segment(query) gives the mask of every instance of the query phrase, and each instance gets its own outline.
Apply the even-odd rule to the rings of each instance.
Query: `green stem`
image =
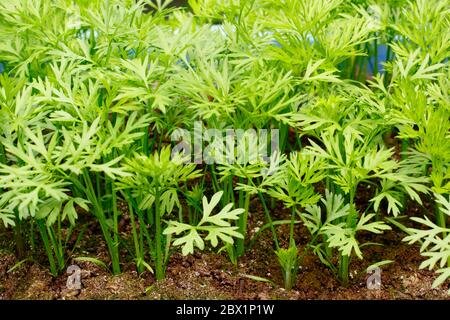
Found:
[[[116,256],[117,261],[119,261],[120,257],[119,256],[120,253],[118,249],[119,247],[119,230],[118,226],[119,212],[117,208],[117,197],[116,190],[115,190],[113,182],[111,180],[112,200],[113,220],[113,229],[114,245],[117,249],[116,251],[115,249],[114,254],[118,256]]]
[[[65,264],[64,257],[64,249],[62,237],[62,228],[61,223],[62,225],[61,219],[61,215],[58,215],[57,223],[58,221],[57,228],[57,244],[58,244],[56,248],[58,253],[57,256],[58,261],[60,270],[62,270],[63,269]]]
[[[57,270],[61,272],[64,268],[65,263],[64,258],[63,252],[62,243],[59,242],[59,236],[57,237],[52,227],[47,227],[47,232],[49,240],[50,248],[54,254],[56,258],[57,266]]]
[[[280,248],[278,239],[275,228],[274,227],[271,216],[266,204],[264,197],[261,192],[262,191],[258,191],[258,195],[263,206],[265,215],[267,220],[270,225],[270,228],[272,232],[273,238],[275,244],[276,250],[280,250],[278,249]]]
[[[212,181],[213,189],[214,189],[214,193],[217,193],[219,190],[219,188],[217,179],[214,166],[212,165],[210,165],[210,169]]]
[[[54,257],[51,248],[49,241],[47,230],[47,229],[43,220],[37,220],[36,222],[38,226],[44,246],[50,265],[50,271],[53,276],[57,276],[58,275],[58,271],[56,266]]]
[[[280,122],[280,127],[279,125],[280,131],[280,135],[281,139],[280,150],[283,151],[285,150],[287,144],[288,136],[288,126],[281,123]]]
[[[100,173],[98,172],[95,173],[96,183],[95,181],[96,187],[96,197],[99,199],[101,199],[102,195],[101,197],[101,190]]]
[[[230,176],[228,178],[228,184],[229,192],[228,199],[228,203],[235,203],[235,197],[233,185],[233,178],[234,177]]]
[[[389,44],[389,40],[387,44],[386,62],[389,62],[391,59],[391,46]],[[384,85],[386,88],[388,84],[388,80],[389,76],[387,71],[385,69],[384,81]]]
[[[29,237],[30,241],[30,248],[33,253],[36,249],[35,238],[35,232],[34,227],[35,229],[35,222],[33,218],[30,222],[30,233]]]
[[[446,216],[440,209],[438,204],[436,203],[435,202],[434,209],[436,221],[436,224],[440,227],[446,229]],[[446,236],[446,232],[444,232],[444,237]]]
[[[350,257],[347,255],[343,255],[340,253],[339,267],[338,272],[338,276],[344,286],[347,286],[349,282],[349,269]],[[349,213],[346,219],[346,223],[348,227],[353,227],[356,223],[357,218],[356,217],[356,211],[354,203],[355,192],[357,187],[356,183],[353,188],[350,189],[349,202],[350,206]]]
[[[17,256],[20,260],[24,258],[26,254],[25,253],[26,249],[25,248],[25,241],[24,241],[22,228],[23,228],[21,219],[19,218],[17,213],[17,215],[16,224],[14,228],[14,241],[16,245],[16,252]]]
[[[149,127],[144,127],[144,131],[145,133],[143,137],[143,150],[145,155],[149,156],[150,152],[149,143]],[[151,141],[154,142],[154,141],[155,140]],[[153,146],[153,143],[152,144]]]
[[[236,255],[239,257],[244,255],[245,251],[245,243],[247,232],[247,227],[248,215],[249,207],[250,195],[251,194],[247,193],[245,199],[244,208],[244,212],[240,215],[239,220],[239,232],[245,237],[242,239],[237,239],[236,244]]]
[[[143,235],[146,238],[148,246],[151,251],[152,245],[152,243],[149,231],[148,230],[145,223],[144,216],[143,212],[139,209],[139,207],[134,198],[133,199],[129,190],[127,190],[126,193],[128,201],[130,202],[134,209],[138,217],[138,220],[141,227],[139,229],[139,235],[142,254],[143,255],[145,255],[143,248],[144,248],[143,239]],[[152,212],[150,208],[147,212],[147,213],[152,214]],[[153,221],[153,216],[152,219]]]
[[[4,147],[2,143],[0,143],[0,163],[6,164],[7,162],[6,153]]]
[[[131,203],[131,201],[129,201],[129,208],[131,223],[133,240],[135,249],[135,252],[137,259],[143,259],[143,255],[141,250],[141,246],[138,238],[134,213],[133,207]],[[139,274],[140,273],[144,272],[144,268],[142,264],[138,264],[137,266]]]
[[[156,279],[161,281],[164,277],[164,269],[163,265],[164,263],[162,249],[162,235],[160,205],[159,203],[160,199],[160,192],[161,191],[157,190],[155,196],[155,222],[156,232],[155,236],[156,240]]]
[[[339,265],[339,278],[344,286],[347,286],[349,282],[349,256],[347,255],[342,255],[340,256]]]
[[[294,232],[295,218],[296,213],[295,204],[292,208],[291,216],[290,231],[289,241],[290,245],[294,245],[295,246]]]
[[[238,193],[238,204],[239,208],[243,208],[244,206],[244,195],[245,195],[243,190],[239,190]],[[244,179],[241,177],[240,176],[238,182],[242,184],[244,183]]]
[[[118,247],[119,246],[114,243],[110,233],[109,228],[101,203],[95,194],[93,186],[87,171],[84,171],[83,174],[84,181],[86,186],[85,191],[89,201],[92,203],[95,215],[99,221],[100,226],[105,240],[107,245],[111,260],[112,264],[113,274],[120,274],[120,268]]]

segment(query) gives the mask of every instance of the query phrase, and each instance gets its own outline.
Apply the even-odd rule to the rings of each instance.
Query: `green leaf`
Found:
[[[204,243],[202,239],[194,228],[190,228],[189,232],[184,236],[176,239],[173,243],[174,246],[179,246],[179,245],[183,246],[182,249],[182,254],[184,255],[193,254],[194,248],[194,246],[196,246],[201,250],[205,249],[204,248]]]
[[[1,219],[5,227],[11,226],[14,227],[15,225],[15,220],[14,222],[15,217],[13,213],[7,210],[0,210],[0,221]]]
[[[274,282],[271,280],[266,278],[253,275],[245,274],[242,275],[242,276],[249,279],[254,281],[268,283],[272,285],[272,287],[274,287],[276,286]]]
[[[369,271],[382,266],[385,265],[390,264],[395,262],[392,260],[383,260],[378,262],[377,262],[373,264],[372,264],[366,268],[366,271]]]
[[[77,257],[73,258],[74,261],[87,262],[92,263],[101,267],[107,270],[109,270],[109,269],[106,264],[102,261],[96,258],[88,257]]]
[[[387,230],[391,230],[391,227],[383,222],[384,221],[377,221],[369,223],[369,219],[370,221],[374,216],[375,218],[375,214],[363,214],[360,218],[356,228],[357,231],[364,230],[377,234],[381,234],[383,231]]]
[[[440,273],[440,274],[435,280],[432,285],[432,288],[436,288],[442,284],[449,279],[450,279],[450,268],[446,268],[444,269],[440,269],[435,272]],[[449,293],[450,295],[450,291],[449,289]]]
[[[219,202],[224,192],[220,191],[213,195],[209,203],[206,197],[203,197],[203,216],[200,222],[195,226],[193,226],[175,221],[168,221],[168,227],[162,232],[167,235],[176,235],[185,234],[181,237],[174,237],[173,246],[182,246],[182,251],[183,255],[192,254],[195,246],[201,250],[204,250],[204,243],[199,233],[207,233],[205,240],[210,242],[213,247],[217,246],[220,240],[226,244],[234,244],[234,238],[243,239],[243,235],[237,231],[239,227],[231,226],[229,221],[239,219],[239,215],[243,213],[245,209],[239,209],[231,210],[233,204],[228,204],[222,208],[220,212],[215,215],[210,215]]]

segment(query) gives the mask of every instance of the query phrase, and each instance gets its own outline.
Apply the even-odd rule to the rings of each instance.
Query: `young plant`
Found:
[[[364,213],[359,217],[352,216],[351,205],[347,203],[342,195],[337,194],[333,194],[326,190],[325,198],[321,200],[324,206],[324,211],[319,205],[307,205],[305,213],[299,213],[312,236],[312,240],[308,247],[311,247],[320,260],[334,272],[344,285],[348,284],[349,278],[348,278],[350,258],[355,254],[358,258],[363,259],[361,248],[367,244],[360,244],[356,235],[362,231],[366,231],[378,234],[391,229],[388,225],[381,221],[376,221],[370,222],[376,215]],[[339,262],[337,267],[333,262],[333,258],[330,249],[338,248],[339,256]],[[350,224],[348,221],[350,216],[354,219]]]
[[[165,274],[165,265],[169,258],[168,252],[164,252],[166,245],[163,232],[163,220],[165,215],[170,215],[177,204],[179,212],[179,222],[182,223],[182,209],[178,195],[180,191],[180,185],[189,180],[200,177],[200,171],[195,169],[195,164],[184,164],[185,159],[178,153],[171,154],[171,148],[167,146],[162,148],[160,152],[155,151],[151,156],[138,154],[124,161],[124,169],[131,175],[121,180],[120,187],[124,190],[131,205],[130,209],[135,247],[137,264],[144,265],[146,251],[142,240],[138,240],[136,232],[138,222],[134,220],[133,211],[138,215],[140,238],[145,237],[150,252],[154,258],[155,270],[157,280],[163,279]]]
[[[299,260],[298,251],[294,236],[294,225],[297,214],[303,208],[309,205],[313,205],[320,199],[320,195],[315,192],[314,185],[322,180],[325,176],[325,172],[323,168],[325,163],[321,160],[311,155],[300,152],[291,153],[284,171],[284,175],[279,184],[275,184],[267,191],[268,195],[275,199],[281,200],[286,207],[291,209],[291,214],[289,238],[289,248],[279,248],[275,251],[283,272],[284,284],[285,289],[290,290],[295,283],[297,276],[300,261]]]
[[[359,230],[365,230],[377,233],[391,228],[380,221],[366,225],[375,214],[360,214],[355,204],[355,198],[359,183],[370,183],[378,187],[376,182],[381,181],[383,187],[391,181],[397,183],[412,198],[420,203],[420,198],[416,191],[427,193],[427,189],[423,184],[427,180],[420,177],[410,176],[399,170],[400,164],[392,159],[393,154],[392,150],[387,150],[373,141],[373,134],[362,138],[357,134],[345,130],[343,136],[331,130],[327,130],[321,136],[324,149],[311,140],[311,146],[306,149],[318,157],[324,159],[326,163],[325,168],[329,170],[328,175],[336,187],[334,194],[343,193],[346,197],[345,201],[349,206],[345,216],[333,220],[333,224],[325,227],[325,235],[330,238],[326,240],[332,248],[337,247],[339,252],[339,267],[338,274],[340,279],[344,284],[348,284],[349,265],[352,252],[354,247],[357,256],[362,257],[354,242],[354,233]],[[400,203],[395,197],[396,193],[391,190],[382,187],[380,192],[369,201],[374,202],[374,211],[378,212],[380,202],[386,200],[388,204],[388,213],[397,214]]]
[[[421,243],[420,251],[422,256],[426,258],[421,264],[419,268],[422,269],[427,268],[432,271],[437,265],[438,269],[436,271],[439,275],[433,283],[432,287],[435,288],[442,284],[448,279],[450,278],[450,229],[448,228],[442,227],[434,223],[427,217],[422,218],[416,217],[411,217],[412,220],[422,225],[426,229],[420,229],[408,228],[409,235],[402,240],[407,241],[410,245],[417,242]],[[436,193],[434,195],[440,211],[448,218],[450,216],[450,198]]]
[[[106,162],[102,161],[101,154],[111,147],[109,141],[104,144],[96,133],[100,119],[98,117],[89,128],[88,123],[83,123],[81,132],[73,130],[70,135],[67,130],[54,130],[43,136],[41,127],[31,130],[27,128],[23,129],[20,142],[16,145],[4,138],[3,143],[6,153],[14,156],[10,165],[1,165],[0,178],[5,189],[0,198],[0,206],[16,212],[19,220],[31,218],[36,219],[48,255],[51,262],[52,249],[58,258],[59,268],[52,267],[52,273],[56,274],[64,268],[61,223],[67,217],[73,226],[77,217],[74,205],[87,209],[87,204],[92,205],[92,212],[99,222],[112,259],[114,273],[120,273],[118,250],[117,243],[111,233],[118,234],[110,225],[103,209],[101,194],[95,190],[89,174],[101,172],[106,174],[109,179],[113,180],[118,176],[124,176],[128,175],[121,168],[113,167],[123,157],[118,157]],[[51,227],[57,221],[56,236],[52,230],[45,227],[44,218],[47,219],[47,227]],[[117,221],[118,217],[116,214],[113,221]],[[49,245],[50,240],[54,249]],[[70,196],[69,191],[75,196]]]
[[[219,167],[220,173],[224,179],[228,176],[234,176],[239,177],[239,181],[234,189],[239,192],[239,200],[245,195],[244,208],[244,212],[240,217],[238,224],[240,233],[245,237],[238,240],[231,256],[241,257],[245,252],[245,241],[247,238],[247,222],[249,211],[249,204],[251,195],[257,195],[262,205],[266,219],[266,223],[268,223],[272,232],[274,243],[277,249],[279,248],[278,237],[275,230],[270,211],[264,196],[268,189],[280,182],[283,176],[283,168],[286,164],[284,155],[280,155],[277,151],[270,156],[269,163],[258,157],[254,157],[250,163],[248,158],[244,160],[240,159],[235,163],[230,164],[224,163]]]

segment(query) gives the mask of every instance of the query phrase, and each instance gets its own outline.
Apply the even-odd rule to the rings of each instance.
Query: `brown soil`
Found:
[[[209,250],[186,257],[174,252],[169,262],[165,280],[156,282],[152,274],[146,272],[140,275],[136,272],[132,262],[124,262],[121,275],[114,276],[108,271],[90,262],[75,262],[82,270],[81,278],[82,290],[67,290],[66,285],[68,275],[64,274],[54,278],[49,273],[43,257],[42,263],[27,261],[12,271],[7,272],[19,261],[11,251],[0,251],[0,299],[265,299],[450,299],[448,292],[449,282],[436,289],[430,288],[437,275],[432,271],[418,269],[423,258],[419,255],[419,248],[401,242],[403,235],[397,230],[390,231],[380,236],[362,235],[362,242],[377,242],[383,245],[363,247],[364,261],[354,258],[351,262],[350,286],[343,287],[328,268],[324,266],[316,256],[309,251],[302,261],[296,284],[290,292],[282,289],[282,278],[276,257],[272,249],[273,245],[270,231],[266,230],[247,254],[239,260],[236,266],[231,263],[225,253],[218,254]],[[103,261],[107,261],[106,249],[96,232],[88,232],[76,255],[92,256]],[[369,290],[366,285],[367,275],[365,271],[368,266],[376,262],[389,259],[395,262],[382,267],[381,282],[381,290]],[[298,226],[296,232],[299,249],[302,253],[309,239],[306,228]],[[262,225],[263,217],[258,213],[249,216],[249,230],[250,236]],[[289,235],[288,225],[278,226],[281,246],[286,246],[288,239],[282,235]],[[288,212],[279,206],[273,210],[275,220],[285,219]],[[0,248],[11,248],[10,236],[5,238],[5,231],[0,242]],[[275,285],[250,279],[246,275],[258,276],[271,280]],[[256,200],[250,207],[260,212],[259,204]],[[126,261],[125,252],[122,261]]]
[[[237,267],[233,266],[225,256],[208,253],[197,254],[186,258],[176,253],[170,261],[165,280],[156,283],[151,274],[145,273],[139,276],[135,271],[127,271],[118,276],[113,276],[107,271],[90,263],[77,263],[82,269],[82,290],[72,291],[66,289],[67,274],[54,278],[49,274],[46,268],[35,263],[26,264],[7,274],[8,269],[14,265],[15,257],[10,254],[0,254],[0,299],[216,299],[397,299],[449,299],[446,286],[435,289],[430,288],[435,276],[434,272],[417,269],[421,259],[417,254],[417,248],[394,243],[386,250],[379,250],[379,259],[396,259],[395,263],[382,267],[382,286],[380,290],[370,290],[366,288],[366,274],[357,272],[364,270],[362,262],[356,261],[352,264],[351,285],[346,288],[341,286],[330,271],[323,266],[315,257],[309,256],[304,261],[294,290],[287,291],[280,287],[248,279],[244,275],[257,275],[281,284],[281,280],[275,257],[269,253],[262,254],[256,249],[239,262]]]

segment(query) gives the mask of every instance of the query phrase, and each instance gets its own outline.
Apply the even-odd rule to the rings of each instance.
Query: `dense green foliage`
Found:
[[[45,250],[53,276],[64,270],[89,222],[97,224],[107,246],[112,273],[119,274],[124,252],[135,261],[138,271],[153,270],[157,279],[162,279],[171,253],[180,247],[184,255],[206,248],[226,253],[234,264],[259,237],[250,237],[247,231],[248,216],[256,213],[255,201],[264,215],[262,232],[270,232],[287,288],[293,287],[304,254],[316,254],[346,286],[352,259],[365,257],[361,233],[381,234],[391,229],[405,234],[405,242],[421,242],[422,266],[437,270],[436,286],[450,278],[450,65],[450,2],[443,0],[190,0],[188,8],[171,9],[166,1],[122,0],[13,0],[0,2],[0,61],[5,69],[0,75],[0,218],[7,233],[12,229],[20,258]],[[270,162],[258,156],[239,162],[188,163],[181,153],[171,157],[178,128],[194,133],[198,121],[206,129],[279,129],[279,151],[269,154]],[[311,242],[304,248],[295,242],[298,224],[303,224]],[[289,243],[280,241],[280,225],[290,224]],[[414,202],[425,210],[413,218],[406,206]],[[120,232],[119,223],[126,214],[131,232]],[[275,203],[285,206],[286,220],[280,219]],[[364,206],[355,202],[359,194],[364,194]],[[77,237],[75,245],[69,246],[68,238]],[[126,211],[118,203],[127,203]]]

